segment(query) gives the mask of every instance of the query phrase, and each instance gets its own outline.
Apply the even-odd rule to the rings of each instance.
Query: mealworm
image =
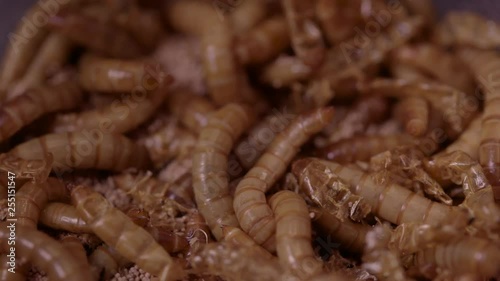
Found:
[[[454,142],[448,146],[444,149],[443,153],[450,153],[456,151],[461,151],[469,155],[473,160],[478,160],[478,148],[480,144],[480,138],[476,137],[481,135],[481,130],[482,116],[477,116]]]
[[[432,265],[442,269],[449,269],[456,275],[472,273],[483,278],[491,278],[497,276],[500,271],[500,264],[496,262],[500,259],[500,249],[493,243],[484,239],[473,237],[462,237],[441,243],[437,245],[423,249],[417,253],[413,263],[418,267],[428,267]]]
[[[366,217],[371,212],[371,207],[360,197],[351,193],[348,185],[336,175],[334,175],[330,169],[320,162],[309,163],[307,166],[300,166],[307,163],[304,161],[297,161],[292,166],[292,173],[297,178],[299,186],[313,202],[332,213],[339,219],[343,221],[349,218],[354,221],[359,221]]]
[[[317,153],[318,156],[341,164],[345,164],[360,161],[366,161],[376,154],[395,148],[402,145],[409,145],[415,143],[415,139],[405,134],[396,134],[398,135],[380,136],[356,136],[335,142],[321,149]]]
[[[159,84],[163,84],[165,80],[171,83],[172,79],[161,68],[159,64],[156,64],[143,59],[126,60],[107,58],[93,54],[84,54],[79,61],[79,78],[80,84],[86,91],[95,91],[105,93],[133,93],[134,91],[145,90],[151,91],[159,87]]]
[[[299,59],[300,58],[284,55],[280,55],[277,59],[265,66],[260,75],[260,80],[264,83],[269,84],[275,88],[280,88],[288,86],[295,82],[304,80],[310,76],[312,72],[312,68]]]
[[[142,146],[136,144],[127,138],[121,135],[109,134],[104,134],[98,131],[94,134],[85,132],[79,132],[55,134],[48,134],[41,137],[32,139],[19,145],[12,149],[9,153],[20,158],[29,160],[34,159],[46,159],[47,153],[51,153],[54,157],[54,162],[52,169],[57,172],[63,172],[74,169],[99,169],[117,171],[121,171],[130,167],[140,168],[149,167],[150,161],[146,149]]]
[[[462,224],[465,226],[468,222],[468,215],[457,207],[449,206],[432,201],[389,181],[383,182],[377,182],[373,174],[367,173],[329,161],[320,160],[336,174],[341,178],[350,184],[353,189],[352,192],[364,198],[368,204],[372,206],[373,213],[386,220],[397,225],[408,222],[421,222],[434,225],[447,221],[451,217],[455,218],[458,224]],[[310,163],[316,160],[310,158],[306,158],[298,161],[306,161]],[[301,164],[305,166],[308,164]]]
[[[448,13],[437,27],[434,33],[434,41],[447,46],[452,45],[466,45],[482,49],[493,49],[496,47],[500,46],[500,28],[499,24],[492,20],[487,19],[473,12],[461,11],[453,11]]]
[[[231,27],[228,21],[221,21],[217,14],[217,10],[212,7],[207,3],[194,1],[179,1],[172,4],[168,12],[168,15],[174,28],[189,33],[194,34],[200,37],[201,45],[201,57],[208,90],[211,97],[216,104],[221,106],[231,102],[252,101],[255,97],[246,80],[243,71],[238,64],[233,50],[234,46],[232,31]]]
[[[342,221],[325,209],[313,208],[310,211],[315,215],[312,219],[313,224],[318,225],[327,237],[331,237],[340,243],[340,247],[358,254],[362,253],[365,246],[365,238],[371,227],[361,224],[354,223],[348,220]]]
[[[91,270],[90,265],[88,261],[87,254],[83,244],[82,243],[77,237],[71,236],[65,236],[60,239],[60,240],[63,245],[77,260],[80,265],[81,268],[85,268],[87,270]],[[96,275],[92,280],[99,280]]]
[[[74,233],[92,233],[92,229],[90,227],[77,212],[76,208],[70,205],[63,203],[54,202],[46,205],[40,215],[40,223],[50,228],[59,230],[63,230]]]
[[[86,15],[75,13],[68,13],[66,14],[60,14],[50,18],[48,24],[49,28],[65,36],[75,43],[83,46],[97,53],[106,55],[111,57],[122,58],[130,58],[139,57],[143,52],[141,47],[134,38],[133,38],[124,30],[112,24],[98,21]]]
[[[500,70],[500,57],[493,51],[489,52],[476,50],[470,49],[462,49],[459,53],[461,57],[473,72],[477,81],[481,86],[485,95],[484,111],[482,116],[480,142],[478,154],[480,163],[489,181],[493,188],[495,200],[500,201],[500,169],[499,146],[500,132],[498,128],[500,120],[497,113],[500,100],[500,89],[496,80]]]
[[[115,100],[109,105],[103,108],[95,109],[77,113],[71,113],[58,116],[53,125],[53,130],[58,133],[69,132],[80,130],[89,130],[98,127],[102,129],[105,133],[124,133],[136,128],[150,118],[161,105],[168,95],[167,86],[169,82],[165,82],[147,96],[142,97],[132,94],[119,100]]]
[[[291,38],[292,46],[295,53],[305,64],[315,68],[321,64],[325,55],[325,44],[324,44],[321,32],[314,18],[315,10],[314,3],[310,1],[290,0],[281,0],[283,12],[287,20]]]
[[[329,143],[337,142],[343,139],[346,139],[358,134],[365,132],[369,125],[383,121],[389,115],[389,103],[387,99],[381,97],[371,96],[359,100],[349,109],[346,115],[339,123],[339,124],[328,138]]]
[[[293,274],[304,280],[307,280],[322,273],[322,263],[315,258],[313,249],[310,241],[312,236],[311,229],[311,222],[306,202],[300,195],[290,191],[280,191],[272,196],[268,201],[276,217],[276,232],[277,254],[279,259],[282,264],[292,271]]]
[[[355,29],[354,28],[362,22],[361,11],[361,1],[359,0],[350,1],[336,0],[318,0],[316,3],[316,14],[321,25],[323,31],[330,44],[334,45],[342,41],[347,39],[354,34]]]
[[[167,252],[161,247],[147,231],[136,225],[124,214],[114,207],[103,197],[98,193],[84,186],[78,186],[72,190],[71,196],[73,203],[76,207],[78,212],[85,220],[96,235],[126,258],[135,263],[140,267],[154,275],[158,276],[160,280],[176,280],[184,277],[185,274],[180,266],[174,262]]]
[[[307,114],[302,114],[297,117],[275,138],[266,151],[259,159],[253,168],[249,171],[238,185],[235,192],[233,206],[235,212],[242,229],[254,239],[259,245],[263,245],[267,249],[274,249],[274,235],[275,225],[273,213],[266,201],[265,192],[271,188],[284,173],[288,165],[304,143],[308,141],[310,137],[320,131],[333,119],[334,111],[332,107],[326,107],[317,109]]]
[[[286,20],[283,16],[274,16],[268,19],[267,19],[252,29],[236,38],[235,47],[235,54],[240,63],[244,65],[251,64],[259,64],[264,63],[274,58],[288,46],[290,40],[288,32]],[[259,2],[257,1],[248,1],[251,2]]]
[[[44,82],[45,79],[51,74],[53,74],[61,68],[68,58],[72,49],[72,43],[66,38],[60,34],[52,33],[48,37],[41,46],[37,54],[26,71],[23,77],[14,84],[12,89],[8,94],[7,100],[11,99],[23,93],[28,89]]]
[[[429,114],[430,109],[426,100],[421,97],[414,96],[405,98],[399,101],[395,109],[395,116],[403,125],[407,133],[412,136],[417,137],[423,136],[428,130]]]
[[[241,3],[238,3],[234,10],[229,15],[233,31],[236,34],[248,31],[262,20],[266,15],[268,11],[267,6],[267,2],[264,0],[257,0],[255,1],[245,1]]]
[[[43,12],[43,11],[39,3],[36,3],[27,11],[24,17],[27,20],[19,22],[14,32],[9,35],[9,37],[11,44],[7,44],[6,50],[0,68],[0,101],[2,101],[6,98],[8,87],[16,80],[22,77],[36,53],[36,51],[48,34],[45,28],[35,28],[32,35],[29,40],[27,40],[18,34],[24,34],[23,31],[27,29],[33,30],[27,26],[31,23],[29,19],[33,19],[35,14]]]
[[[397,49],[393,52],[393,59],[399,62],[411,65],[442,82],[447,84],[463,92],[468,93],[474,92],[474,79],[470,72],[464,69],[466,67],[462,61],[454,54],[447,52],[443,49],[430,44],[420,44],[415,46],[404,46]]]
[[[216,111],[216,106],[206,97],[197,95],[186,89],[183,89],[172,92],[168,97],[168,101],[167,105],[170,112],[178,118],[181,124],[182,124],[192,132],[198,134],[201,130],[208,122],[209,115],[215,111]]]
[[[109,280],[117,273],[119,269],[124,267],[130,263],[129,261],[116,252],[116,250],[105,244],[96,248],[89,257],[89,264],[91,265],[93,274],[99,277],[98,280]]]
[[[204,246],[199,253],[190,259],[191,264],[195,273],[216,275],[228,280],[239,280],[243,281],[260,280],[265,281],[288,280],[280,278],[283,274],[283,270],[278,260],[275,258],[270,259],[262,258],[262,252],[252,247],[248,247],[224,241],[223,242],[211,243]]]
[[[195,150],[193,157],[193,165],[192,174],[195,199],[199,210],[207,222],[215,238],[219,241],[222,237],[222,231],[220,226],[238,226],[238,221],[234,213],[232,202],[234,202],[230,195],[228,185],[229,178],[227,172],[228,160],[228,156],[235,142],[246,129],[251,125],[254,117],[250,111],[250,108],[236,104],[229,104],[212,114],[207,124],[201,131]]]
[[[47,235],[35,229],[16,225],[16,241],[15,246],[16,254],[30,261],[40,269],[47,273],[50,280],[80,280],[84,281],[92,280],[90,269],[84,266],[60,243],[54,240]],[[0,244],[3,251],[8,250],[7,241],[9,237],[9,230],[6,223],[1,223],[0,234]]]
[[[478,110],[477,106],[470,107],[467,103],[471,100],[465,93],[457,90],[450,86],[444,84],[431,82],[427,83],[420,83],[401,80],[385,79],[375,79],[366,88],[367,93],[381,95],[390,97],[401,98],[419,96],[426,99],[432,107],[441,113],[443,121],[448,125],[444,128],[450,138],[456,138],[468,125]]]
[[[49,178],[46,182],[38,183],[28,182],[20,188],[16,195],[17,207],[15,215],[17,219],[17,224],[20,225],[36,229],[38,221],[41,215],[42,209],[43,211],[48,201],[69,201],[69,193],[66,189],[65,185],[55,178]]]
[[[226,241],[237,245],[241,245],[247,247],[252,247],[256,251],[261,252],[261,257],[272,259],[273,255],[259,245],[249,236],[241,229],[237,227],[225,226],[222,231],[224,236],[224,241]]]
[[[66,81],[56,85],[51,86],[45,85],[40,85],[29,90],[23,94],[8,101],[3,105],[0,111],[0,118],[2,126],[0,126],[0,141],[4,141],[16,133],[22,128],[31,123],[43,115],[48,113],[71,109],[75,107],[81,103],[83,94],[81,90],[74,83],[74,81]]]

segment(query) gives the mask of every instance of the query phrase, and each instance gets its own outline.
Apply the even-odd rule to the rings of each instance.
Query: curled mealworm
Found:
[[[458,224],[465,226],[468,222],[468,215],[457,207],[449,206],[432,201],[389,181],[381,182],[377,182],[375,177],[371,174],[332,162],[321,160],[326,165],[336,174],[350,184],[353,188],[352,192],[363,197],[372,207],[372,211],[378,216],[392,223],[397,224],[408,222],[421,222],[435,225],[446,221],[451,217],[455,218]],[[298,161],[315,161],[312,159],[306,158]]]
[[[258,64],[266,62],[275,57],[289,45],[290,38],[289,38],[286,21],[283,16],[274,16],[264,21],[252,29],[236,38],[235,48],[235,52],[239,62],[245,65],[250,64]]]
[[[192,174],[195,197],[198,208],[205,219],[216,239],[220,240],[222,237],[222,231],[220,226],[224,225],[231,226],[238,226],[238,221],[234,213],[233,206],[233,201],[229,193],[228,183],[229,179],[227,172],[228,161],[227,158],[234,143],[246,129],[250,126],[253,121],[253,117],[248,107],[243,106],[236,104],[229,104],[212,114],[207,124],[201,132],[194,153]]]
[[[46,205],[40,215],[40,223],[44,225],[53,229],[63,230],[68,231],[74,233],[93,233],[89,226],[78,213],[75,207],[64,203],[53,202]]]
[[[65,36],[74,42],[98,53],[119,58],[131,58],[140,56],[143,52],[141,47],[134,38],[133,38],[123,29],[107,23],[97,21],[91,17],[81,14],[72,12],[67,14],[60,14],[49,19],[49,27],[53,30]]]
[[[19,35],[23,34],[23,30],[27,29],[30,22],[30,20],[26,20],[18,23],[14,33],[9,34],[9,37],[11,44],[8,45],[3,58],[0,70],[0,101],[3,101],[6,97],[8,87],[16,80],[22,77],[24,72],[26,71],[37,50],[47,36],[47,32],[45,28],[35,28],[34,33],[29,40],[27,40]],[[43,12],[39,3],[36,3],[27,11],[24,17],[26,19],[33,19],[34,15],[37,13]]]
[[[245,176],[236,188],[233,205],[235,212],[242,229],[254,239],[258,244],[262,245],[267,249],[274,249],[274,235],[275,225],[273,213],[266,201],[265,194],[284,173],[288,165],[303,144],[308,141],[310,137],[320,131],[333,119],[334,111],[331,107],[317,109],[307,114],[300,115],[293,120],[290,125],[275,138],[266,151],[259,159],[255,165]]]
[[[415,139],[405,134],[396,134],[398,135],[380,136],[356,136],[338,141],[339,142],[334,142],[318,151],[318,156],[341,164],[345,164],[360,161],[367,161],[373,156],[381,152],[395,148],[402,145],[409,145],[415,143]]]
[[[437,27],[434,36],[434,40],[439,43],[447,46],[455,44],[462,45],[467,45],[482,49],[491,49],[500,46],[500,28],[499,24],[491,20],[485,18],[476,13],[464,11],[454,11],[448,13],[443,20]]]
[[[359,0],[350,1],[340,0],[318,0],[316,3],[316,14],[320,23],[324,33],[330,44],[333,45],[347,39],[354,34],[355,27],[362,22],[361,11],[361,1]]]
[[[256,251],[261,252],[261,257],[272,259],[273,255],[269,252],[256,243],[251,237],[247,235],[244,231],[237,227],[225,226],[223,229],[224,241],[247,247],[252,247]]]
[[[135,91],[153,90],[166,81],[171,82],[172,78],[163,71],[159,65],[142,59],[130,60],[122,60],[104,57],[93,54],[85,54],[79,61],[79,78],[81,86],[88,91],[96,91],[106,93],[132,93]]]
[[[171,113],[177,117],[182,124],[192,132],[196,134],[200,132],[203,127],[206,126],[209,117],[216,109],[215,105],[206,97],[197,95],[188,90],[182,89],[169,94],[167,106]]]
[[[241,3],[238,3],[236,7],[234,7],[234,11],[231,12],[230,17],[232,28],[235,34],[247,31],[253,27],[261,21],[266,15],[268,11],[267,6],[267,2],[264,0],[256,0],[254,1],[245,1]]]
[[[16,254],[27,259],[40,269],[47,273],[48,277],[52,280],[87,280],[92,280],[89,267],[85,267],[61,244],[40,231],[28,227],[16,226]],[[6,223],[1,223],[0,234],[0,245],[3,251],[8,250],[7,241],[9,234],[9,230]]]
[[[302,189],[312,201],[335,215],[339,220],[343,221],[349,218],[355,221],[359,221],[366,217],[371,212],[371,207],[364,202],[363,198],[351,193],[348,184],[343,181],[321,162],[317,161],[307,164],[307,166],[302,166],[306,161],[297,161],[292,166],[292,172],[298,180],[298,183]]]
[[[112,134],[104,134],[99,131],[93,133],[86,131],[82,132],[55,134],[50,134],[37,138],[32,139],[19,145],[12,149],[9,153],[14,155],[23,159],[46,159],[46,154],[51,153],[54,157],[54,162],[52,169],[57,172],[64,172],[73,169],[99,169],[119,171],[132,167],[141,168],[149,166],[150,160],[145,147],[136,144],[124,136]]]
[[[38,221],[45,206],[50,201],[69,201],[69,193],[66,189],[65,185],[56,179],[54,178],[48,178],[46,182],[38,183],[29,182],[22,186],[17,193],[17,208],[16,212],[17,224],[36,229]]]
[[[415,96],[420,96],[426,99],[432,107],[442,114],[442,118],[447,125],[444,129],[451,138],[456,138],[468,125],[478,110],[477,106],[471,107],[467,104],[470,100],[466,93],[457,90],[447,85],[433,82],[425,83],[411,82],[402,80],[382,79],[375,79],[366,89],[369,93],[399,98]]]
[[[1,122],[0,131],[0,141],[4,141],[24,127],[28,125],[41,116],[48,113],[75,108],[82,100],[82,91],[74,83],[74,81],[66,81],[56,85],[50,86],[46,85],[42,85],[32,88],[23,94],[8,101],[3,105],[0,111],[0,118]]]
[[[498,127],[500,120],[498,113],[498,107],[500,103],[500,89],[495,79],[500,72],[500,58],[496,52],[481,51],[470,48],[468,49],[462,49],[459,54],[473,72],[477,81],[481,86],[485,94],[485,101],[484,110],[481,123],[481,132],[479,150],[479,161],[484,170],[487,177],[493,188],[495,200],[500,200],[500,165],[499,152],[500,148],[499,144],[500,134]]]
[[[256,98],[253,92],[250,88],[242,70],[238,64],[234,51],[234,45],[231,26],[229,25],[229,21],[221,21],[215,9],[206,3],[194,1],[177,1],[171,5],[168,15],[174,28],[199,36],[201,41],[202,59],[206,81],[209,93],[216,104],[221,106],[231,102],[252,101]]]
[[[289,56],[285,55],[280,55],[280,56],[264,68],[261,73],[260,80],[265,83],[269,84],[276,88],[279,88],[291,85],[294,82],[305,80],[307,78],[311,75],[312,71],[311,67],[305,64],[301,60],[296,57]]]
[[[313,208],[311,211],[314,215],[312,222],[322,230],[327,237],[331,237],[340,243],[340,247],[355,253],[361,254],[365,246],[365,242],[366,234],[370,231],[371,227],[364,225],[351,222],[347,220],[341,221],[335,216],[328,211],[324,209]]]
[[[163,280],[176,280],[183,277],[185,273],[179,265],[175,263],[169,255],[154,239],[147,231],[134,224],[126,215],[113,207],[104,197],[88,188],[83,186],[78,186],[72,190],[72,200],[77,209],[78,213],[82,216],[96,235],[126,258],[134,262],[140,267]]]
[[[16,82],[11,91],[9,91],[7,99],[11,99],[23,93],[28,89],[44,82],[46,78],[60,69],[67,60],[72,49],[72,43],[66,38],[59,34],[54,33],[49,36],[40,47],[40,49],[22,78]]]
[[[287,21],[291,36],[292,46],[296,55],[306,64],[314,68],[321,64],[325,55],[325,44],[324,44],[321,32],[314,18],[315,11],[314,6],[314,2],[310,1],[290,0],[282,0],[283,11]]]
[[[447,52],[443,49],[430,44],[421,44],[414,46],[404,46],[395,50],[393,53],[393,59],[401,63],[406,63],[413,66],[432,77],[457,89],[466,93],[472,93],[474,90],[474,80],[470,72],[471,71],[464,70],[466,67],[462,61],[455,55]]]
[[[500,259],[500,250],[496,245],[489,241],[484,239],[473,237],[459,237],[422,250],[417,254],[414,260],[414,264],[420,268],[432,266],[432,265],[442,269],[449,269],[455,274],[472,273],[483,278],[490,278],[498,275],[500,271],[500,264],[495,262],[490,262]]]
[[[429,114],[430,109],[426,100],[421,97],[414,96],[412,97],[403,98],[397,105],[395,109],[395,116],[403,125],[407,133],[412,136],[417,137],[423,136],[428,130]]]
[[[275,215],[276,223],[276,232],[277,254],[280,262],[294,274],[303,280],[307,280],[322,273],[322,263],[315,258],[313,249],[310,241],[312,236],[311,229],[311,221],[306,203],[300,195],[290,191],[280,191],[272,196],[268,201]]]
[[[389,110],[389,103],[387,99],[381,97],[371,96],[359,100],[349,109],[345,117],[340,121],[338,125],[328,138],[328,141],[331,143],[352,137],[357,134],[365,132],[370,124],[381,122],[388,116]]]

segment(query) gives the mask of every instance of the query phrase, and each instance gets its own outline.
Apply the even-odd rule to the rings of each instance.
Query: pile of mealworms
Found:
[[[236,280],[282,281],[359,280],[490,280],[500,277],[500,56],[500,25],[473,12],[451,12],[438,19],[431,0],[164,0],[39,0],[30,8],[11,35],[0,70],[0,280]]]

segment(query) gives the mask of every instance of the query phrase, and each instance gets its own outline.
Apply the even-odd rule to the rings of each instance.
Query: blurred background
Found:
[[[24,12],[31,4],[36,2],[33,0],[0,0],[0,54],[2,54],[8,41],[8,35],[15,27],[18,20],[23,16]],[[500,0],[435,0],[435,1],[439,14],[443,14],[447,10],[453,9],[454,10],[470,10],[478,12],[490,18],[500,20]],[[420,0],[412,0],[416,2]]]

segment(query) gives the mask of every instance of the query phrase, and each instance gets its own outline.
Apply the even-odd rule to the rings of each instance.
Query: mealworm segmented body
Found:
[[[233,206],[233,200],[230,195],[228,185],[229,177],[227,173],[228,160],[228,156],[235,142],[246,129],[250,126],[253,121],[253,116],[248,107],[236,104],[229,104],[212,114],[207,124],[201,132],[194,153],[192,174],[195,197],[198,208],[210,227],[212,233],[217,240],[223,239],[221,225],[230,226],[239,226],[238,221],[234,213]]]
[[[478,148],[480,145],[480,138],[477,137],[481,135],[482,116],[478,116],[471,122],[465,131],[460,135],[458,139],[444,149],[444,153],[450,153],[456,151],[461,151],[469,155],[473,160],[478,160]]]
[[[78,132],[72,133],[50,134],[37,138],[32,139],[13,148],[9,153],[14,155],[23,159],[46,159],[46,154],[51,153],[54,157],[53,171],[62,172],[70,170],[74,168],[79,169],[99,169],[119,171],[132,167],[141,168],[148,167],[150,163],[150,159],[146,150],[143,146],[138,145],[122,135],[106,134],[97,131],[97,135],[89,132]]]
[[[493,189],[496,201],[500,201],[500,129],[500,118],[498,114],[498,108],[500,105],[500,87],[496,80],[500,72],[500,56],[493,51],[481,51],[470,48],[466,49],[464,47],[459,53],[461,57],[473,72],[477,81],[481,86],[485,94],[485,102],[484,109],[481,121],[481,133],[479,149],[479,161]]]
[[[39,218],[48,201],[69,201],[69,193],[63,183],[54,178],[49,178],[46,182],[38,183],[29,182],[22,186],[16,194],[17,208],[16,212],[17,224],[36,229]]]
[[[341,164],[345,164],[360,161],[366,161],[376,154],[395,148],[402,145],[409,145],[415,143],[415,139],[405,134],[396,134],[398,135],[380,136],[356,136],[338,141],[339,142],[332,143],[326,147],[318,151],[318,156]]]
[[[259,245],[249,236],[241,229],[237,227],[225,226],[223,229],[224,241],[228,241],[237,245],[242,245],[248,247],[252,247],[256,251],[261,252],[261,257],[272,259],[273,255]]]
[[[173,261],[169,254],[161,247],[147,231],[136,225],[124,214],[115,208],[103,197],[98,193],[84,186],[78,186],[72,190],[71,194],[73,203],[76,207],[78,212],[85,220],[96,235],[126,258],[132,261],[145,270],[156,276],[161,280],[176,280],[184,277],[185,274],[181,267]]]
[[[48,277],[52,280],[66,280],[85,281],[92,280],[90,269],[74,257],[70,251],[65,248],[62,244],[54,240],[47,235],[35,229],[29,227],[19,226],[16,225],[16,254],[30,261],[40,269],[47,273]],[[0,245],[3,251],[8,250],[7,240],[9,236],[9,230],[6,223],[1,223],[0,234]]]
[[[41,213],[40,218],[40,223],[44,225],[53,229],[63,230],[68,231],[74,233],[92,233],[92,230],[79,214],[74,206],[64,203],[54,202],[46,205]]]
[[[469,218],[467,214],[457,207],[449,206],[432,201],[389,181],[379,182],[371,174],[332,162],[321,160],[317,160],[322,162],[341,178],[347,182],[353,187],[352,192],[364,198],[368,204],[372,206],[373,213],[390,222],[398,225],[407,222],[421,222],[435,225],[449,220],[450,216],[460,225],[465,226],[468,222]],[[305,158],[297,161],[305,161],[311,163],[317,161],[313,158]],[[300,165],[306,167],[308,163]]]
[[[270,198],[269,203],[275,215],[276,223],[276,232],[277,254],[280,262],[297,276],[303,280],[307,280],[315,276],[320,275],[323,271],[321,262],[315,258],[315,254],[310,241],[312,237],[311,222],[307,205],[303,198],[299,195],[290,191],[280,191]]]
[[[497,262],[500,258],[500,249],[493,243],[484,239],[473,237],[460,237],[422,250],[417,253],[414,259],[414,264],[419,267],[427,267],[433,265],[439,268],[452,270],[454,274],[460,275],[461,274],[472,273],[483,278],[491,278],[498,275],[500,271],[500,264]]]
[[[283,11],[287,21],[291,36],[292,46],[296,55],[306,64],[314,68],[321,64],[325,55],[325,46],[320,29],[316,23],[314,17],[315,11],[314,2],[310,1],[290,0],[281,0]]]
[[[395,116],[403,125],[407,133],[412,136],[417,137],[423,136],[428,130],[429,114],[430,109],[427,102],[424,98],[415,96],[413,97],[408,97],[401,100],[396,107],[395,112]]]
[[[63,15],[57,15],[49,19],[49,28],[65,36],[76,43],[84,46],[91,50],[111,57],[122,58],[128,58],[139,57],[143,52],[142,48],[133,37],[121,28],[110,23],[100,22],[86,15],[75,13],[71,13]]]
[[[47,85],[40,85],[29,90],[23,94],[12,99],[3,104],[0,110],[0,141],[4,141],[17,132],[22,128],[31,123],[41,116],[48,113],[71,109],[75,107],[81,103],[83,94],[74,81],[66,81],[56,85],[51,86]]]
[[[311,136],[319,132],[333,119],[334,111],[332,107],[326,107],[317,109],[309,113],[300,115],[291,122],[284,131],[280,132],[254,166],[239,183],[235,191],[233,207],[242,229],[254,239],[258,244],[262,245],[268,250],[274,248],[274,238],[275,224],[273,212],[266,201],[265,192],[269,190],[284,173],[288,165],[304,143],[308,141]]]
[[[250,64],[259,64],[264,63],[275,57],[289,45],[290,39],[288,33],[286,19],[282,16],[274,16],[264,21],[252,29],[236,38],[235,51],[237,57],[240,63],[245,65]]]

